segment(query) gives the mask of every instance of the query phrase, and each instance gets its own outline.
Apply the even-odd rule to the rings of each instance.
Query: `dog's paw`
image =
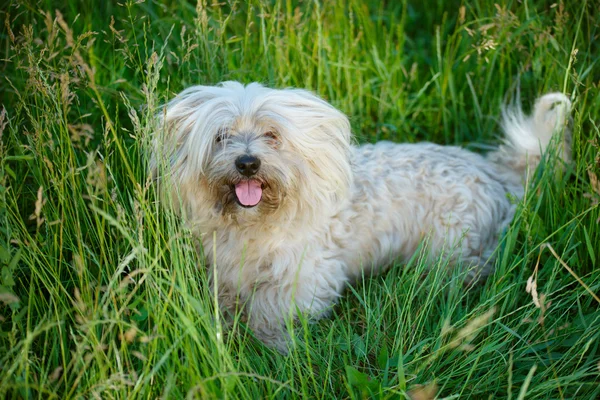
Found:
[[[489,275],[491,275],[494,271],[494,260],[488,257],[488,258],[473,256],[474,257],[469,257],[463,260],[466,265],[470,265],[464,280],[463,283],[466,288],[481,285],[485,283]]]
[[[259,328],[253,327],[253,330],[257,339],[267,346],[276,350],[282,355],[287,356],[294,347],[295,346],[295,342],[283,325],[281,328],[275,328],[271,329],[263,327]]]

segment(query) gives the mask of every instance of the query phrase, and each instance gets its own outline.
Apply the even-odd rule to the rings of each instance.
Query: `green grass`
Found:
[[[600,101],[600,15],[593,1],[509,1],[498,7],[492,0],[384,2],[293,1],[200,3],[174,2],[86,2],[45,0],[2,3],[0,100],[5,110],[0,118],[0,398],[399,398],[436,393],[441,398],[565,398],[592,399],[600,397],[600,303],[595,293],[600,293],[600,184],[599,129]],[[465,290],[460,271],[447,276],[443,261],[427,266],[417,254],[409,264],[396,263],[388,273],[349,288],[330,318],[312,324],[301,320],[296,329],[297,346],[287,358],[261,345],[241,323],[222,333],[196,241],[157,201],[144,166],[144,152],[156,108],[188,85],[216,83],[223,80],[258,81],[277,87],[293,86],[312,89],[349,115],[358,141],[432,142],[468,145],[477,151],[497,143],[499,107],[518,82],[527,109],[537,95],[553,90],[565,91],[574,100],[573,163],[558,174],[552,161],[542,164],[498,250],[496,271],[483,286]],[[535,306],[525,284],[537,266],[536,282],[542,308]]]

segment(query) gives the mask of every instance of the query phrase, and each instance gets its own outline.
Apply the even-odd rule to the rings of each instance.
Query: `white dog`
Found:
[[[217,282],[220,305],[231,312],[242,306],[249,325],[261,341],[285,353],[289,344],[284,322],[299,312],[318,317],[328,313],[348,283],[364,275],[382,271],[393,259],[408,260],[425,237],[432,259],[441,255],[472,268],[474,278],[489,275],[498,238],[515,213],[514,197],[521,198],[528,171],[535,168],[554,133],[566,125],[571,103],[562,93],[547,94],[537,101],[531,117],[525,117],[519,107],[504,109],[502,125],[507,139],[499,148],[485,157],[460,148],[427,143],[397,144],[386,142],[353,147],[348,117],[309,91],[295,89],[273,90],[254,83],[245,86],[236,82],[225,82],[216,87],[196,86],[183,91],[162,110],[160,128],[155,139],[150,169],[161,178],[161,191],[169,196],[201,239],[210,265],[209,272]],[[568,131],[557,144],[560,158],[569,161]]]

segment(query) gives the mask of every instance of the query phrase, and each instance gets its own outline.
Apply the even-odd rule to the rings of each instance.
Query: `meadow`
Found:
[[[0,352],[0,398],[116,398],[237,398],[588,399],[600,398],[600,148],[600,16],[597,2],[584,0],[362,1],[277,0],[267,1],[100,1],[8,0],[0,6]],[[543,160],[498,248],[495,273],[483,285],[466,288],[460,268],[448,274],[446,262],[425,263],[426,242],[409,263],[394,262],[387,273],[350,287],[329,318],[315,323],[300,319],[294,330],[296,345],[286,357],[258,342],[240,319],[226,330],[207,281],[202,250],[185,226],[159,202],[145,163],[157,109],[176,93],[193,84],[215,84],[223,80],[256,81],[275,87],[299,87],[313,90],[350,117],[357,144],[382,140],[460,145],[481,153],[500,143],[499,110],[519,92],[526,110],[544,92],[561,91],[572,99],[573,162],[562,168],[551,154]]]

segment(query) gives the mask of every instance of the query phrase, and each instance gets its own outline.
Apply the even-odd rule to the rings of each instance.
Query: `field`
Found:
[[[600,142],[600,15],[595,1],[440,1],[224,1],[220,3],[172,1],[97,1],[9,0],[0,6],[0,295],[0,398],[166,398],[436,398],[600,399]],[[176,93],[193,84],[215,84],[223,80],[257,81],[276,87],[299,87],[313,90],[349,116],[358,143],[384,140],[462,145],[482,153],[500,142],[500,107],[519,93],[526,109],[544,92],[561,91],[573,99],[573,162],[563,168],[551,155],[542,162],[497,250],[496,272],[482,285],[465,289],[462,270],[447,274],[444,259],[431,266],[418,254],[407,264],[396,262],[387,273],[348,289],[330,317],[313,324],[301,319],[294,330],[296,345],[288,357],[262,346],[240,320],[225,330],[207,280],[199,245],[179,219],[159,203],[146,168],[146,153],[157,109]]]

